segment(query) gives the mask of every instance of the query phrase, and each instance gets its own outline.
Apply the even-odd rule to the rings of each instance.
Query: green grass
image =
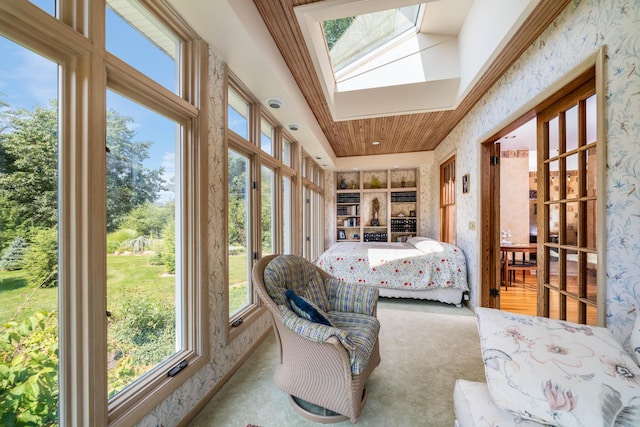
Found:
[[[124,297],[136,297],[140,298],[151,297],[163,299],[171,302],[175,301],[175,277],[171,276],[162,277],[167,267],[149,264],[150,255],[138,256],[125,256],[109,255],[107,259],[107,298],[108,310],[117,309],[119,300]]]
[[[142,297],[149,296],[174,301],[175,297],[175,278],[171,276],[165,277],[161,276],[167,269],[163,266],[149,265],[149,255],[141,256],[114,256],[110,255],[107,259],[108,299],[108,310],[117,308],[119,300],[124,297]],[[10,320],[17,310],[29,297],[33,293],[31,298],[24,307],[15,320],[22,320],[39,310],[53,311],[58,309],[58,288],[39,288],[33,294],[34,288],[27,285],[27,281],[22,271],[16,271],[8,272],[0,271],[0,322],[0,326]]]
[[[25,304],[13,320],[20,321],[25,319],[34,313],[41,310],[50,311],[57,309],[58,293],[58,288],[41,288],[37,289],[33,286],[29,286],[26,278],[23,272],[18,270],[8,272],[0,271],[0,305],[0,325],[4,325],[7,321],[11,320],[18,309]]]
[[[229,256],[229,282],[230,286],[239,284],[246,283],[247,279],[247,259],[246,255]]]
[[[174,285],[175,277],[162,277],[165,270],[164,266],[149,265],[149,255],[141,256],[123,256],[109,255],[107,259],[108,299],[108,310],[116,309],[121,298],[129,296],[137,296],[141,297],[150,296],[174,301],[175,290]],[[22,271],[0,272],[0,326],[10,320],[17,310],[33,292],[34,288],[27,285],[27,281]],[[246,303],[247,287],[247,259],[246,255],[229,256],[230,308],[232,312]],[[58,303],[58,288],[41,288],[36,291],[15,320],[23,320],[35,312],[41,310],[52,311],[57,309]]]
[[[247,257],[246,254],[244,255],[229,256],[229,312],[232,313],[239,309],[247,303]]]

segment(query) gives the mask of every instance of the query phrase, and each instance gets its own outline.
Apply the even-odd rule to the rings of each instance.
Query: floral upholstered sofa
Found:
[[[454,391],[454,403],[457,427],[494,426],[640,426],[640,368],[633,355],[627,353],[608,329],[583,325],[557,320],[509,313],[487,308],[476,308],[486,380],[486,384],[461,380],[457,380]],[[639,321],[633,331],[638,331]]]

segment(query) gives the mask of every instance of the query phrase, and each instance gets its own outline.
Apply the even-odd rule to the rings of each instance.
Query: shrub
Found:
[[[110,351],[119,362],[123,362],[123,367],[129,364],[129,358],[132,365],[136,367],[157,364],[169,355],[173,354],[175,350],[175,308],[166,301],[155,298],[145,298],[138,297],[124,299],[121,303],[120,307],[112,312],[109,334],[110,340]]]
[[[151,247],[153,243],[151,239],[145,236],[138,236],[138,237],[124,241],[121,245],[121,248],[124,249],[129,250],[135,253],[139,253],[143,252]]]
[[[123,242],[135,238],[139,235],[136,230],[124,228],[123,229],[119,229],[107,235],[107,253],[113,254],[114,253],[121,248]]]
[[[57,425],[58,417],[58,347],[57,316],[55,312],[48,313],[39,312],[20,323],[10,322],[0,333],[0,425],[7,426],[19,425],[36,426],[48,426]]]
[[[5,251],[0,259],[0,269],[7,271],[19,270],[23,268],[24,260],[24,256],[29,247],[25,239],[19,236],[13,239]]]
[[[169,273],[175,274],[175,226],[174,222],[170,222],[165,225],[162,234],[162,240],[154,255],[150,258],[150,263],[154,265],[164,265]]]
[[[58,235],[56,227],[48,229],[38,229],[32,234],[30,246],[24,257],[24,269],[30,284],[36,286],[49,287],[53,287],[57,286],[58,276]]]

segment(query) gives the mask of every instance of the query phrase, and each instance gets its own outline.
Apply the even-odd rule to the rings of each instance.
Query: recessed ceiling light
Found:
[[[378,145],[381,143],[378,141],[374,141],[373,140],[372,145]]]
[[[299,124],[291,123],[293,124],[289,124],[288,127],[291,131],[298,131],[300,129],[300,125]]]
[[[320,156],[315,156],[315,159],[319,160],[323,158]]]
[[[274,109],[278,109],[282,107],[283,105],[283,101],[277,98],[271,98],[267,99],[267,104],[270,108]]]

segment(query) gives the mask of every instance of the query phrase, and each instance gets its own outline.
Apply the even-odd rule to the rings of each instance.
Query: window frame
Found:
[[[252,265],[262,256],[261,223],[261,171],[263,167],[268,168],[274,172],[272,211],[274,234],[272,238],[274,253],[282,253],[285,247],[284,236],[284,214],[283,177],[291,179],[291,206],[287,206],[291,213],[290,236],[290,253],[300,253],[302,246],[300,227],[301,222],[298,214],[301,204],[300,181],[302,173],[299,168],[300,144],[285,131],[282,126],[243,84],[227,66],[225,70],[224,108],[225,120],[225,184],[228,188],[228,153],[230,149],[243,153],[250,159],[252,175],[251,181],[253,189],[251,197],[250,230],[249,235],[252,240],[248,245],[251,249],[250,257]],[[240,335],[252,322],[263,314],[264,309],[255,291],[251,289],[252,301],[242,309],[229,315],[226,339],[229,343]],[[248,140],[238,134],[229,127],[228,114],[230,90],[243,99],[249,107]],[[272,154],[264,151],[261,146],[263,119],[273,127]],[[285,139],[290,145],[290,166],[284,162],[282,151]],[[225,289],[229,290],[229,260],[228,255],[225,261]],[[225,194],[225,218],[228,218],[228,196]],[[225,300],[226,310],[228,314],[229,294]],[[228,242],[228,229],[225,228],[226,240]]]
[[[208,48],[165,3],[139,1],[183,41],[182,96],[167,94],[167,90],[105,51],[105,3],[86,0],[60,0],[57,18],[26,0],[0,3],[0,24],[3,36],[60,64],[59,245],[59,425],[130,425],[138,421],[199,370],[208,361],[207,285],[208,263],[206,239],[197,236],[207,235],[207,102]],[[110,401],[107,394],[106,313],[106,233],[95,233],[106,225],[106,153],[104,147],[106,128],[106,99],[107,81],[109,87],[162,114],[188,124],[183,128],[185,195],[183,214],[185,235],[183,320],[186,324],[185,350],[156,367]],[[167,369],[182,359],[189,365],[174,377],[167,377]],[[90,16],[85,21],[74,16]]]

